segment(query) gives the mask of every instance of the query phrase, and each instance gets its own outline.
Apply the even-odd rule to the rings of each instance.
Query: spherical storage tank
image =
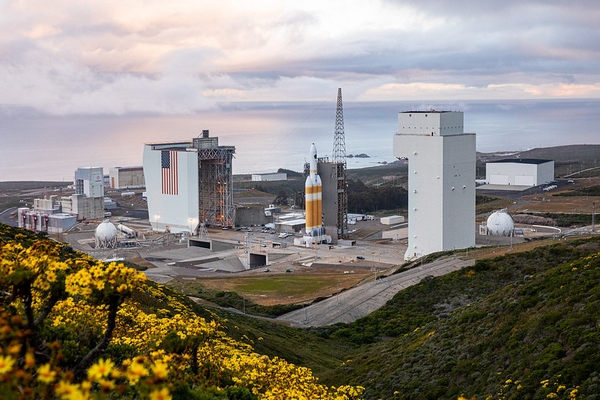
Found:
[[[105,219],[96,229],[95,234],[96,244],[96,248],[111,248],[116,247],[117,241],[117,230],[115,226],[109,221]]]
[[[509,236],[514,228],[514,222],[511,216],[504,209],[495,212],[490,215],[487,220],[487,229],[489,235],[502,236]]]

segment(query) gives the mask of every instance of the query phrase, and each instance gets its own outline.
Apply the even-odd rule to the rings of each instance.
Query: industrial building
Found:
[[[89,219],[103,219],[105,202],[104,193],[104,179],[102,167],[80,167],[75,171],[74,178],[75,195],[66,197],[52,196],[48,198],[34,199],[33,208],[18,208],[18,227],[38,232],[59,233],[65,232],[79,221]]]
[[[554,181],[554,161],[550,160],[536,159],[503,159],[501,160],[486,163],[486,180],[489,185],[505,185],[524,186],[531,187]]]
[[[143,163],[150,224],[154,230],[176,233],[195,233],[200,225],[229,227],[233,226],[235,218],[235,207],[233,203],[233,189],[232,162],[235,146],[219,146],[217,137],[209,137],[209,130],[204,130],[201,136],[188,141],[165,143],[150,143],[144,145]]]
[[[18,208],[17,212],[18,216],[18,227],[38,232],[57,233],[62,233],[66,231],[77,223],[77,217],[73,215],[61,212],[60,199],[58,196],[50,196],[49,198],[41,199],[34,199],[33,210],[26,207]]]
[[[61,209],[63,213],[76,215],[77,220],[94,219],[104,219],[104,179],[102,167],[80,167],[75,171],[74,178],[75,195],[61,198]]]
[[[115,167],[109,169],[109,187],[112,189],[128,189],[145,188],[145,180],[142,166],[134,166],[132,167]]]
[[[393,137],[393,154],[399,158],[408,158],[408,248],[404,257],[406,261],[432,253],[475,246],[475,185],[476,137],[474,133],[464,133],[463,113],[446,111],[409,111],[399,113],[398,133]]]
[[[283,181],[287,180],[287,173],[283,172],[277,172],[275,173],[262,173],[252,174],[251,179],[253,181]]]

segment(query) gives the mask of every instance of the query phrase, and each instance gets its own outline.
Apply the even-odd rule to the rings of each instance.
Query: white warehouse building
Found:
[[[252,174],[251,178],[253,182],[254,181],[283,181],[287,180],[287,173],[283,172],[277,172],[273,173],[260,173]]]
[[[472,133],[464,133],[463,113],[446,111],[409,111],[399,113],[398,133],[393,137],[393,154],[399,158],[408,158],[408,202],[409,206],[408,221],[408,247],[404,259],[409,260],[436,252],[467,248],[475,246],[475,185],[476,135]]]
[[[554,180],[554,161],[550,160],[536,159],[505,159],[486,163],[486,181],[491,185],[505,185],[524,186],[531,187],[540,185]]]

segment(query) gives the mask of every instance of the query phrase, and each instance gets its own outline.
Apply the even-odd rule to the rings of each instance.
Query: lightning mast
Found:
[[[337,221],[338,237],[346,239],[348,235],[347,210],[348,206],[347,191],[346,164],[346,152],[343,113],[342,94],[341,88],[338,89],[334,137],[333,154],[333,161],[337,166],[337,188],[338,206]]]

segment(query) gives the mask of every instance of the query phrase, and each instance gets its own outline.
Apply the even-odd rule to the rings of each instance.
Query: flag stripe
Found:
[[[162,194],[178,195],[178,151],[161,151],[161,159],[162,181]]]

